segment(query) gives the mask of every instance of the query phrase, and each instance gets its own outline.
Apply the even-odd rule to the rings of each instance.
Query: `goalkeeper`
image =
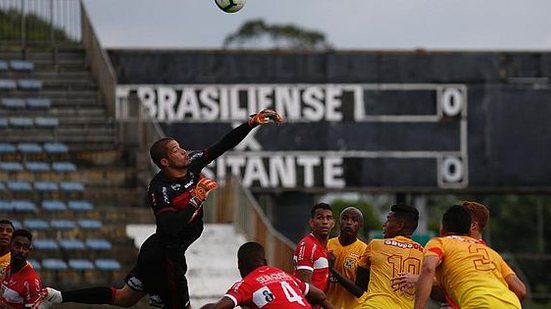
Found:
[[[254,115],[246,122],[235,128],[227,134],[217,143],[203,150],[197,151],[185,151],[174,138],[163,138],[155,142],[150,149],[150,155],[152,160],[160,169],[149,184],[147,200],[155,215],[157,228],[156,233],[157,240],[164,253],[165,258],[164,267],[170,295],[165,296],[163,300],[165,304],[170,303],[170,308],[176,308],[181,309],[190,308],[189,295],[186,276],[187,266],[185,256],[185,252],[189,246],[199,238],[203,230],[203,210],[202,205],[210,191],[217,187],[216,182],[202,176],[201,172],[204,167],[227,151],[239,144],[256,126],[274,122],[279,124],[283,122],[282,117],[273,110],[266,109]],[[112,290],[104,289],[104,297],[94,297],[85,303],[110,303],[116,305],[125,301],[115,301],[117,297]],[[143,287],[139,286],[140,280],[133,280],[130,275],[126,281],[126,285],[136,292],[144,292]],[[81,297],[78,301],[65,299],[56,301],[69,301],[82,302]],[[56,291],[49,289],[50,294]]]

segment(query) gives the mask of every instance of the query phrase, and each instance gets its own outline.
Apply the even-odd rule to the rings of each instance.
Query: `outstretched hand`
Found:
[[[402,293],[406,293],[406,291],[411,289],[415,287],[416,284],[419,277],[418,275],[411,274],[409,273],[404,272],[400,273],[395,277],[391,279],[391,287],[392,287],[394,291],[401,291]]]
[[[201,178],[194,189],[192,193],[192,197],[191,202],[196,208],[200,207],[207,197],[210,192],[218,187],[217,183],[213,180],[208,178]]]
[[[268,124],[266,123],[273,122],[279,124],[283,123],[283,117],[273,110],[269,109],[264,109],[256,114],[252,115],[248,122],[251,126],[256,124],[261,125]]]

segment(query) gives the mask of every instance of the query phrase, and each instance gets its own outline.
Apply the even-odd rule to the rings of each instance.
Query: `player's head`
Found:
[[[187,168],[189,165],[189,159],[186,151],[180,147],[179,143],[175,139],[170,137],[166,137],[158,140],[151,146],[150,151],[150,155],[152,160],[160,169],[173,168]]]
[[[3,219],[1,220],[0,221],[0,253],[5,250],[8,250],[9,247],[11,242],[13,232],[15,231],[13,223],[9,220]]]
[[[319,238],[328,238],[331,231],[335,224],[335,219],[334,221],[332,209],[330,205],[325,203],[318,203],[313,206],[311,212],[311,216],[309,220],[309,224],[313,234]]]
[[[445,212],[442,219],[441,234],[444,235],[468,235],[470,230],[471,222],[471,216],[465,207],[458,205],[453,205]]]
[[[30,251],[32,247],[32,234],[27,230],[23,229],[19,229],[14,231],[12,236],[11,247],[11,258],[12,262],[17,262],[17,261],[21,262],[26,260]]]
[[[359,229],[363,226],[363,214],[358,208],[350,206],[346,208],[341,212],[340,217],[340,236],[347,238],[356,238],[358,234]]]
[[[404,236],[409,237],[413,234],[417,227],[419,218],[419,213],[417,209],[411,206],[403,204],[397,204],[391,206],[391,210],[387,216],[387,220],[383,225],[383,230],[384,238],[390,238],[398,236]]]
[[[265,251],[262,245],[256,242],[248,242],[240,246],[237,253],[238,259],[238,267],[241,277],[243,278],[251,272],[257,268],[263,266],[268,265],[265,256]]]
[[[470,230],[470,236],[477,238],[481,237],[488,223],[490,215],[489,209],[484,205],[476,202],[468,201],[463,201],[461,206],[465,207],[471,216],[471,221],[472,219]]]

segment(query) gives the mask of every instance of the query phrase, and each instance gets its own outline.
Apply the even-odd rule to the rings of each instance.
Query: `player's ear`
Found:
[[[164,158],[159,161],[161,165],[161,166],[166,167],[167,167],[169,163],[168,159]]]

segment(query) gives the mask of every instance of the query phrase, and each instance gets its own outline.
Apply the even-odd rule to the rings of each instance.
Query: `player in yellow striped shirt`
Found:
[[[486,308],[515,309],[520,309],[521,305],[518,297],[508,287],[506,279],[510,277],[506,274],[505,278],[502,274],[503,268],[508,267],[499,254],[477,239],[468,236],[471,226],[471,215],[463,206],[455,205],[447,210],[442,219],[441,236],[434,238],[427,243],[421,273],[417,283],[417,292],[415,298],[415,309],[424,309],[429,297],[435,274],[437,279],[453,302],[463,309],[482,309]]]
[[[8,220],[2,219],[0,222],[0,282],[4,279],[6,267],[10,264],[11,255],[10,253],[11,241],[12,235],[14,231],[14,227],[12,222]]]
[[[340,231],[339,236],[329,239],[327,246],[331,256],[335,258],[333,263],[330,263],[331,276],[328,290],[326,291],[328,301],[337,307],[342,309],[353,308],[359,304],[359,299],[366,290],[369,277],[369,272],[366,266],[361,263],[361,258],[365,251],[367,244],[358,238],[358,231],[363,225],[363,215],[360,210],[354,207],[347,207],[340,213]]]
[[[368,309],[411,309],[413,305],[415,292],[414,288],[403,290],[395,290],[392,286],[392,279],[400,273],[408,272],[415,275],[419,274],[421,264],[423,257],[423,246],[411,239],[412,235],[417,228],[419,216],[418,210],[411,206],[399,204],[391,206],[391,212],[387,215],[387,220],[383,225],[384,239],[375,239],[369,242],[365,255],[365,263],[370,269],[370,278],[367,292],[362,296],[361,305],[355,308]]]

